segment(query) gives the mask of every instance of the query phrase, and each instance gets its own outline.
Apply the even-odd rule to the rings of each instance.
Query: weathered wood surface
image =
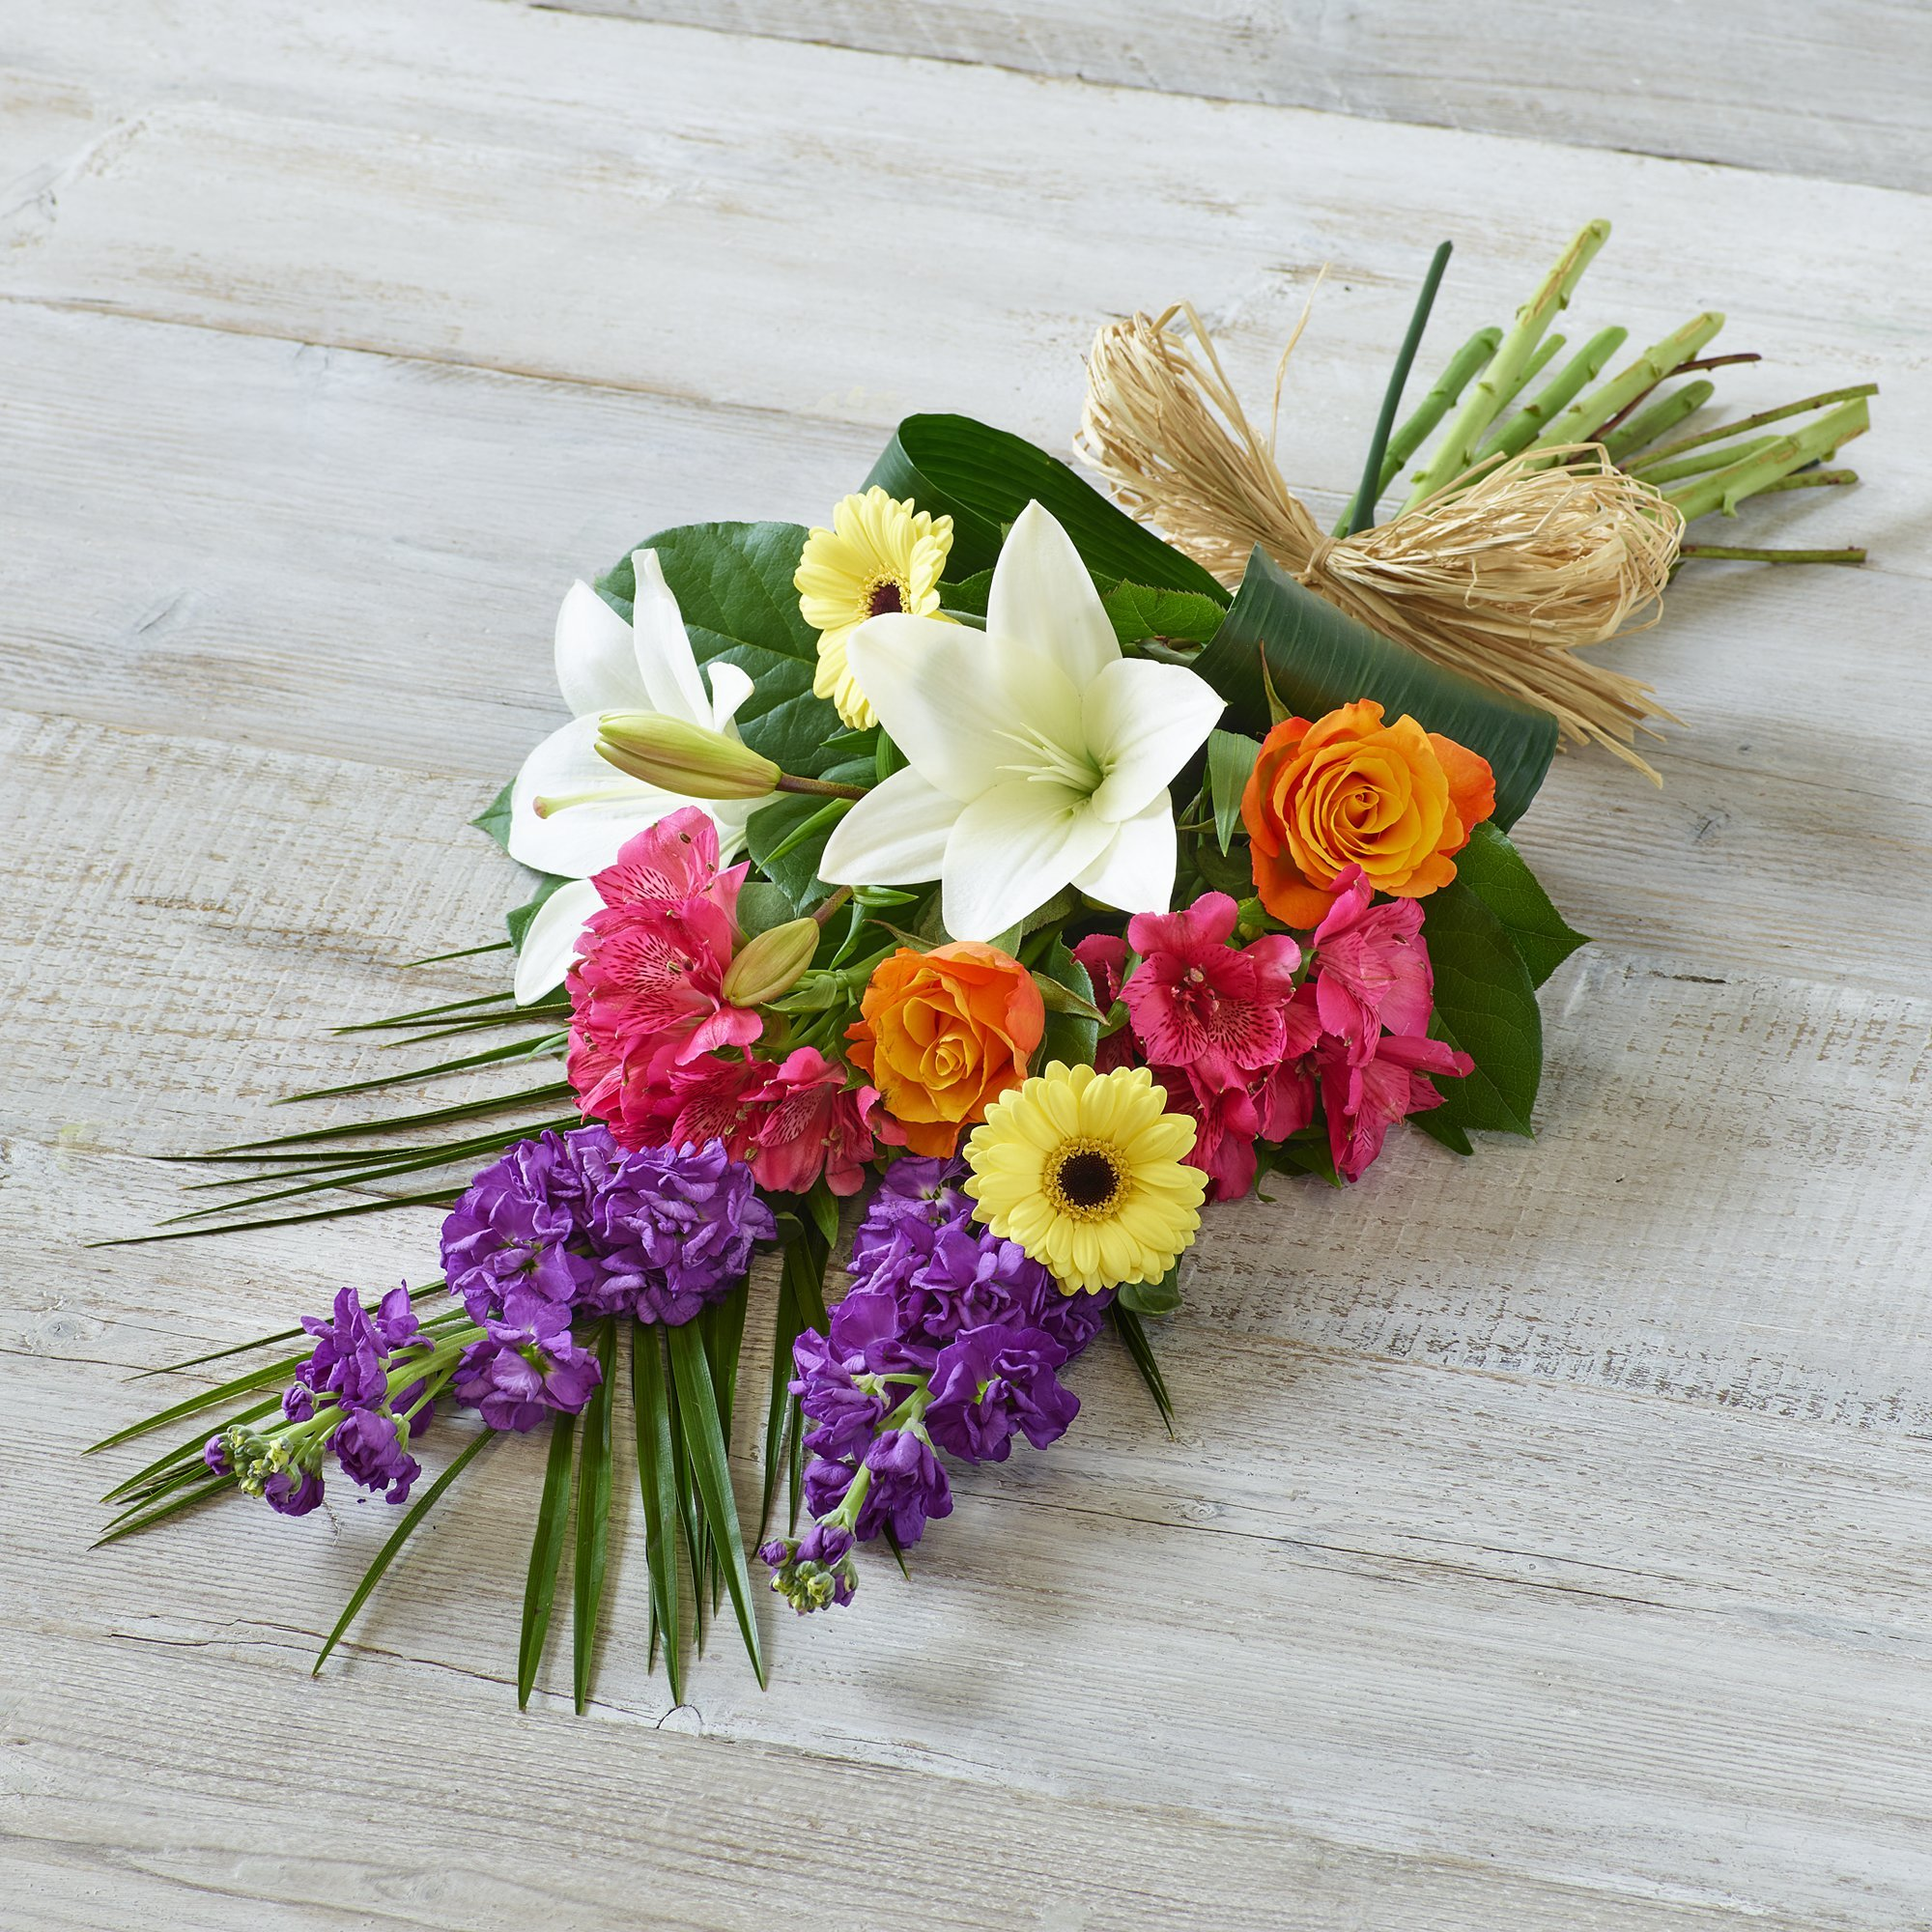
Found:
[[[1926,631],[1928,205],[1914,196],[461,0],[270,8],[85,3],[0,11],[0,788],[7,819],[0,1340],[15,1446],[0,1503],[0,1927],[766,1925],[776,1917],[1054,1927],[1892,1927],[1932,1922],[1932,1373],[1926,930],[1932,862]],[[283,1525],[238,1508],[151,1542],[87,1554],[105,1471],[73,1452],[150,1400],[126,1374],[429,1264],[434,1219],[417,1213],[167,1247],[85,1248],[175,1209],[177,1173],[131,1157],[268,1127],[276,1094],[376,1064],[326,1025],[399,1004],[395,960],[489,937],[514,870],[463,825],[556,710],[545,639],[559,588],[661,524],[712,515],[822,516],[906,407],[965,407],[1063,446],[1088,332],[1106,312],[1194,294],[1258,390],[1321,260],[1335,263],[1291,383],[1291,473],[1323,502],[1344,489],[1427,242],[1456,233],[1456,322],[1502,314],[1578,218],[1619,218],[1591,299],[1638,329],[1714,303],[1775,360],[1762,399],[1876,374],[1888,383],[1857,494],[1763,509],[1752,527],[1872,540],[1866,572],[1687,576],[1662,628],[1619,649],[1689,722],[1661,748],[1662,796],[1600,759],[1564,759],[1522,834],[1559,903],[1601,941],[1550,983],[1542,1138],[1462,1162],[1416,1141],[1346,1196],[1301,1186],[1217,1216],[1163,1349],[1182,1415],[1171,1443],[1111,1349],[1081,1366],[1082,1419],[1053,1454],[970,1476],[909,1585],[875,1564],[849,1617],[764,1616],[776,1677],[763,1697],[723,1648],[698,1666],[682,1709],[641,1666],[640,1549],[627,1538],[595,1714],[573,1720],[559,1653],[525,1719],[504,1687],[537,1461],[520,1442],[428,1532],[320,1685],[306,1662],[384,1526],[379,1505]],[[1739,70],[1700,77],[1747,120],[1797,107]],[[1032,9],[1042,70],[1068,67],[1059,11]],[[488,963],[412,976],[410,992],[468,991]],[[1823,112],[1814,140],[1868,136]]]
[[[1475,9],[1421,0],[998,0],[971,6],[919,7],[874,0],[531,0],[545,6],[1000,68],[1132,88],[1316,109],[1355,117],[1496,133],[1922,190],[1932,185],[1922,113],[1932,83],[1932,13],[1909,0],[1846,0],[1823,7],[1787,0],[1744,9],[1709,0],[1619,0],[1615,6],[1503,0]]]

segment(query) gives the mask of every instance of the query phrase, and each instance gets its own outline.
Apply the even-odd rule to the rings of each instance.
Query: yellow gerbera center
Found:
[[[1055,1062],[995,1101],[966,1146],[971,1174],[964,1186],[977,1203],[976,1217],[1050,1268],[1066,1293],[1164,1277],[1198,1231],[1207,1177],[1184,1162],[1197,1135],[1192,1120],[1166,1110],[1167,1094],[1144,1066],[1106,1073]]]
[[[820,633],[813,692],[836,705],[843,722],[857,730],[872,725],[877,717],[850,671],[845,646],[852,630],[870,617],[899,613],[941,619],[939,584],[952,545],[952,518],[935,518],[877,487],[846,497],[835,508],[831,527],[810,530],[793,580],[805,620]]]

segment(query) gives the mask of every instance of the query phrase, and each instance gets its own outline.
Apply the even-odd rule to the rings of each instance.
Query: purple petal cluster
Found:
[[[730,1158],[722,1143],[623,1151],[601,1123],[565,1133],[548,1132],[520,1144],[476,1178],[444,1224],[442,1249],[446,1282],[484,1333],[462,1356],[451,1385],[460,1400],[477,1406],[491,1428],[527,1432],[551,1412],[580,1413],[601,1378],[595,1358],[573,1335],[575,1317],[630,1314],[643,1321],[683,1323],[727,1293],[746,1273],[754,1242],[776,1235],[772,1211],[758,1197],[750,1166]]]
[[[594,1305],[672,1325],[688,1321],[707,1304],[720,1298],[747,1272],[754,1241],[773,1238],[777,1228],[770,1208],[757,1195],[752,1167],[730,1157],[721,1140],[700,1148],[644,1148],[623,1156],[594,1199],[588,1225],[602,1275]],[[610,1137],[602,1126],[582,1131]]]
[[[774,1571],[773,1586],[801,1612],[846,1603],[849,1546],[888,1533],[901,1548],[920,1541],[927,1521],[950,1515],[953,1499],[937,1449],[967,1462],[1005,1461],[1016,1434],[1042,1449],[1063,1435],[1080,1406],[1057,1373],[1093,1339],[1112,1295],[1064,1294],[1048,1269],[973,1221],[960,1161],[902,1158],[890,1167],[855,1236],[851,1265],[855,1284],[832,1314],[825,1333],[807,1332],[795,1343],[793,1381],[805,1422],[804,1501],[815,1522],[805,1541],[779,1540],[760,1551]],[[833,1560],[807,1554],[812,1534],[845,1539]]]
[[[207,1443],[203,1459],[215,1473],[230,1474],[282,1514],[299,1517],[315,1509],[324,1497],[324,1452],[333,1453],[349,1479],[397,1504],[406,1500],[421,1469],[408,1445],[429,1424],[433,1404],[419,1401],[426,1385],[419,1379],[391,1389],[399,1368],[429,1350],[406,1288],[393,1289],[373,1310],[364,1309],[354,1288],[339,1290],[328,1318],[303,1318],[302,1325],[315,1344],[282,1399],[284,1422],[299,1426],[284,1432],[232,1429]]]

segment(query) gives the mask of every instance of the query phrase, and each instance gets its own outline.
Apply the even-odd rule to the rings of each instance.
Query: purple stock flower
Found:
[[[890,1528],[901,1547],[908,1548],[921,1540],[926,1521],[950,1515],[952,1501],[949,1483],[928,1440],[916,1429],[895,1429],[878,1435],[868,1449],[864,1463],[872,1475],[854,1526],[860,1540],[870,1540]]]
[[[730,1157],[721,1140],[703,1146],[636,1150],[607,1176],[591,1206],[590,1230],[603,1276],[594,1293],[594,1305],[602,1312],[632,1312],[640,1320],[681,1324],[725,1294],[748,1270],[753,1242],[776,1236],[774,1216],[757,1194],[751,1167]]]
[[[1023,1433],[1036,1449],[1044,1449],[1061,1436],[1079,1410],[1079,1401],[1053,1373],[1066,1359],[1063,1347],[1042,1329],[992,1323],[964,1332],[940,1352],[930,1378],[932,1400],[923,1418],[932,1441],[950,1453],[969,1462],[1006,1461],[1014,1432]]]
[[[387,1355],[396,1344],[388,1339],[392,1333],[405,1342],[414,1335],[415,1322],[406,1291],[398,1289],[384,1297],[374,1317],[362,1309],[355,1290],[345,1286],[335,1295],[331,1320],[302,1317],[302,1327],[316,1341],[310,1359],[297,1371],[297,1381],[317,1396],[332,1395],[345,1409],[381,1405],[387,1394]]]
[[[598,1126],[564,1134],[549,1131],[513,1146],[502,1157],[477,1175],[442,1225],[441,1262],[448,1286],[478,1324],[501,1307],[512,1288],[522,1287],[554,1302],[569,1306],[597,1281],[596,1264],[581,1248],[592,1194],[614,1148],[607,1129]]]
[[[399,1504],[406,1499],[421,1466],[404,1446],[408,1430],[399,1417],[376,1409],[357,1409],[348,1413],[329,1437],[328,1445],[351,1479],[366,1490],[383,1492],[388,1503]]]
[[[490,1428],[525,1434],[552,1413],[580,1414],[602,1378],[597,1357],[572,1336],[569,1312],[531,1295],[522,1311],[530,1318],[522,1329],[494,1320],[487,1335],[464,1350],[450,1385],[459,1401],[478,1407]]]
[[[799,1539],[773,1539],[759,1548],[759,1558],[773,1569],[772,1587],[801,1614],[850,1603],[857,1587],[857,1572],[850,1558],[855,1539],[842,1525],[814,1522]]]
[[[262,1494],[271,1507],[283,1516],[297,1517],[306,1515],[320,1504],[325,1490],[319,1470],[305,1467],[293,1467],[269,1474],[263,1484]]]
[[[850,1268],[855,1280],[854,1293],[895,1293],[930,1257],[941,1229],[967,1227],[974,1205],[958,1186],[968,1171],[964,1160],[910,1157],[895,1161],[884,1176],[855,1235]]]
[[[857,1386],[853,1377],[865,1368],[863,1356],[840,1356],[827,1338],[809,1330],[796,1339],[793,1355],[796,1375],[789,1387],[800,1399],[802,1414],[814,1425],[804,1436],[804,1446],[818,1456],[841,1462],[856,1462],[864,1455],[888,1408],[883,1395]]]

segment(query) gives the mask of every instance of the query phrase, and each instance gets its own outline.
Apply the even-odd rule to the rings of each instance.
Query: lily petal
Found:
[[[706,667],[712,695],[709,719],[697,722],[708,722],[713,729],[723,732],[732,729],[737,713],[753,690],[753,680],[741,667],[727,659],[715,658]]]
[[[1092,797],[1094,810],[1109,822],[1124,821],[1141,812],[1205,742],[1225,709],[1225,700],[1196,672],[1181,667],[1124,657],[1106,668],[1084,691],[1084,722],[1087,743],[1108,776]]]
[[[552,894],[530,920],[518,956],[513,994],[519,1006],[528,1006],[561,984],[575,956],[583,927],[603,902],[593,883],[587,878],[571,880]]]
[[[636,584],[634,627],[637,664],[655,710],[697,724],[709,724],[711,709],[675,597],[668,587],[654,551],[638,551],[633,557]]]
[[[572,721],[543,740],[526,758],[512,787],[509,855],[535,869],[568,877],[585,877],[611,864],[625,839],[651,825],[685,801],[628,778],[596,754],[599,717],[594,714]],[[541,817],[535,810],[537,798],[560,800],[586,797],[589,802],[566,806]]]
[[[1110,842],[1112,829],[1093,812],[1084,795],[1070,787],[1019,779],[998,785],[963,808],[949,838],[943,879],[943,918],[948,930],[957,939],[987,941],[1023,920],[1092,865]]]
[[[1073,880],[1080,890],[1103,903],[1129,913],[1167,911],[1172,896],[1177,867],[1177,837],[1170,794],[1164,790],[1136,815],[1110,827],[1114,837],[1099,857]]]
[[[1024,732],[1038,732],[1076,754],[1082,741],[1079,692],[1055,663],[1009,639],[927,618],[894,613],[866,620],[851,634],[846,645],[849,667],[890,737],[928,781],[962,803],[1010,780],[1010,766],[1029,755]]]
[[[827,842],[819,867],[819,877],[828,884],[913,884],[941,877],[950,835],[961,810],[959,801],[930,783],[908,767],[889,777],[838,821]]]
[[[1011,526],[997,560],[988,595],[987,634],[1014,639],[1058,665],[1077,688],[1083,688],[1122,656],[1117,637],[1088,570],[1064,527],[1040,503],[1032,500]]]
[[[632,628],[584,582],[574,582],[559,608],[554,638],[554,659],[559,690],[574,718],[604,711],[638,708],[649,700],[639,671]]]

